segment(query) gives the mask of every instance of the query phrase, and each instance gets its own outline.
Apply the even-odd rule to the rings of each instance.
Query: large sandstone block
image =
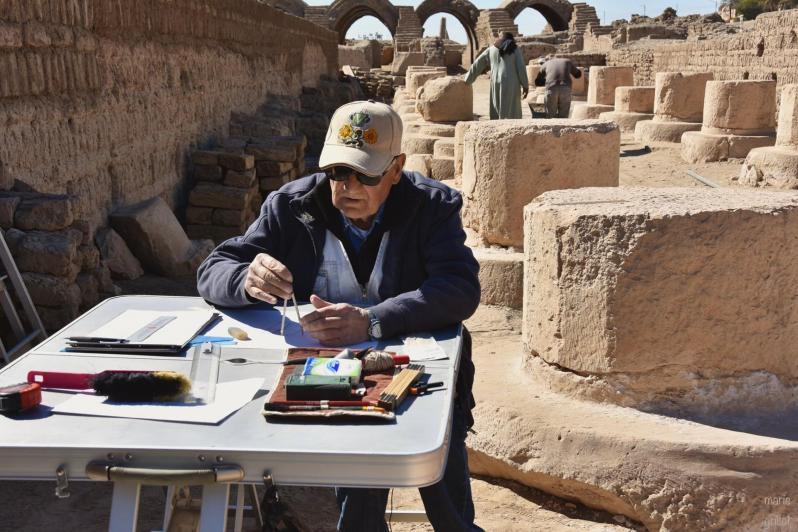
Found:
[[[792,266],[798,258],[798,194],[729,189],[689,188],[589,188],[546,192],[525,208],[525,251],[523,343],[525,351],[583,380],[579,394],[661,412],[711,413],[785,409],[798,404],[798,360],[791,353],[798,340],[798,271]]]
[[[480,266],[479,273],[479,278],[481,289],[480,303],[487,305],[504,306],[521,310],[523,301],[523,262],[524,254],[497,248],[488,248],[474,247],[472,251]]]
[[[590,79],[587,102],[591,105],[606,105],[610,106],[614,105],[616,88],[622,86],[634,86],[634,71],[632,67],[622,67],[592,66],[590,69]]]
[[[425,61],[425,55],[421,52],[403,52],[395,51],[393,61],[391,67],[391,73],[395,75],[405,75],[409,66],[423,66]]]
[[[776,82],[769,80],[746,80],[744,81],[709,81],[706,85],[702,132],[711,133],[747,135],[774,135],[776,104]]]
[[[446,76],[446,68],[437,68],[435,69],[414,71],[407,74],[406,79],[406,89],[410,95],[416,95],[419,89],[429,80],[444,77]]]
[[[777,123],[777,145],[798,148],[798,84],[784,85],[781,94],[778,119]]]
[[[130,250],[125,242],[119,234],[111,228],[106,228],[97,232],[95,240],[101,256],[108,268],[114,278],[126,280],[134,280],[142,276],[144,272],[139,261]]]
[[[655,91],[655,87],[641,86],[637,86],[631,87],[624,86],[616,88],[614,104],[616,112],[645,113],[653,113]]]
[[[111,214],[110,221],[113,228],[123,239],[135,256],[147,270],[163,275],[178,277],[192,275],[198,265],[197,254],[205,252],[206,257],[210,250],[206,241],[191,241],[166,203],[159,196],[144,202],[123,208]]]
[[[464,134],[462,189],[465,201],[463,216],[465,224],[473,229],[488,243],[521,248],[523,244],[523,207],[544,191],[591,186],[618,186],[620,133],[615,123],[599,121],[541,120],[522,121],[497,120],[471,123]]]
[[[69,196],[63,195],[26,194],[21,197],[21,201],[16,208],[14,216],[14,226],[20,229],[25,230],[57,231],[68,228],[74,221],[72,205],[72,200]]]
[[[74,281],[81,268],[81,258],[78,252],[78,248],[82,240],[82,235],[80,231],[72,229],[57,232],[31,231],[26,232],[11,228],[5,234],[5,238],[19,270],[25,272],[48,274]]]
[[[417,110],[425,120],[433,122],[455,122],[463,120],[471,120],[473,116],[473,94],[471,85],[467,84],[459,77],[451,76],[429,80],[425,83],[418,93]]]
[[[655,102],[654,111],[657,120],[664,121],[687,122],[701,122],[703,115],[706,84],[714,79],[713,73],[709,72],[688,74],[665,72],[656,73],[655,82]]]

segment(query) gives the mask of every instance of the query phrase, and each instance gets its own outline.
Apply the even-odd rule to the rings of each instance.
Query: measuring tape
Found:
[[[15,385],[0,387],[0,413],[5,414],[13,414],[33,408],[37,406],[41,403],[41,386],[37,383],[21,383]]]

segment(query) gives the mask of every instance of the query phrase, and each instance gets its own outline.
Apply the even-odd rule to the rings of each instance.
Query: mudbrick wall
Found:
[[[175,270],[189,276],[213,245],[209,240],[189,241],[172,212],[184,202],[193,183],[191,152],[213,147],[234,134],[287,135],[300,128],[313,141],[326,126],[326,110],[302,103],[336,103],[327,94],[338,94],[336,34],[252,0],[0,0],[0,227],[46,328],[52,332],[104,298],[120,292],[114,281],[135,279],[143,273],[140,253],[135,257],[118,234],[107,226],[109,214],[131,209],[164,222],[146,236],[166,249],[181,247]],[[0,322],[0,338],[9,334]],[[142,247],[137,237],[132,249]]]
[[[201,148],[228,134],[231,112],[251,113],[274,96],[300,97],[303,87],[316,87],[321,76],[333,75],[337,68],[337,39],[335,33],[252,0],[137,0],[131,3],[102,0],[5,0],[0,3],[0,167],[4,168],[7,181],[16,180],[39,192],[68,194],[73,200],[74,217],[101,226],[112,209],[160,195],[173,209],[185,196],[185,179],[192,149]]]
[[[620,47],[607,52],[607,65],[635,67],[635,84],[640,85],[653,85],[656,72],[695,72],[712,71],[716,79],[776,79],[779,85],[798,82],[798,9],[760,15],[751,26],[738,33],[699,40],[665,44],[661,41],[639,41],[630,45]]]

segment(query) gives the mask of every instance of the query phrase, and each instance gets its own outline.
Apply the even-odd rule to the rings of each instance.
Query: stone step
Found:
[[[430,161],[430,173],[429,177],[439,181],[450,180],[454,180],[454,157],[447,157],[443,156],[439,157],[433,155],[432,159]]]
[[[443,138],[439,140],[435,143],[434,148],[433,154],[435,158],[442,157],[449,157],[454,158],[454,137],[450,138]]]

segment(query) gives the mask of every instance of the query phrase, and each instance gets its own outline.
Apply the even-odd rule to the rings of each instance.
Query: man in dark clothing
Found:
[[[579,79],[583,73],[568,59],[562,58],[550,58],[542,65],[535,82],[536,86],[546,86],[545,103],[547,118],[568,118],[571,104],[571,98],[572,76]]]
[[[466,242],[460,218],[461,196],[447,186],[403,170],[405,155],[401,153],[402,120],[389,106],[369,101],[345,104],[333,115],[318,166],[326,171],[300,179],[267,196],[260,215],[244,235],[224,242],[208,257],[198,270],[198,291],[213,304],[237,308],[263,302],[271,304],[292,296],[311,302],[316,309],[300,320],[305,331],[324,344],[340,346],[457,324],[472,315],[481,299],[477,264]],[[469,334],[465,331],[458,379],[449,454],[443,481],[420,490],[430,521],[436,530],[480,530],[475,524],[464,441],[474,405],[471,390],[474,375]],[[384,518],[388,489],[336,489],[341,514],[337,528],[348,531],[387,530]]]

